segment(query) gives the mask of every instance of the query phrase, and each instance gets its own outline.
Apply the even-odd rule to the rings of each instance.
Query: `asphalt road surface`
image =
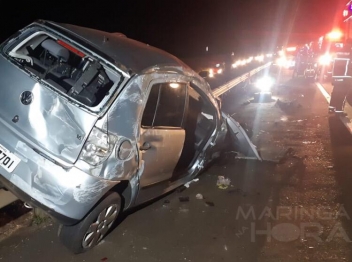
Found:
[[[249,84],[240,86],[223,97],[224,110],[245,125],[264,160],[263,162],[236,159],[231,152],[204,172],[196,183],[192,183],[188,189],[173,192],[128,215],[99,246],[84,254],[73,255],[60,244],[57,237],[57,224],[50,220],[37,225],[25,226],[11,234],[0,243],[0,260],[13,262],[22,261],[144,261],[276,261],[352,261],[351,245],[352,233],[352,136],[340,118],[329,115],[326,95],[332,90],[328,82],[320,81],[321,85],[301,79],[291,79],[292,71],[272,70],[271,74],[278,80],[273,90],[272,100],[256,101],[252,99],[254,90]],[[231,186],[225,189],[217,188],[218,175],[231,180]],[[179,197],[189,196],[189,202],[180,202]],[[205,199],[197,199],[196,194],[201,194]]]

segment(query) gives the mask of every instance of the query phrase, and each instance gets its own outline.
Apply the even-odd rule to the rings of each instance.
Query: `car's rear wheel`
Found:
[[[113,192],[107,195],[82,221],[77,224],[73,226],[61,226],[59,230],[59,235],[60,239],[64,245],[74,253],[81,253],[86,251],[92,248],[98,244],[107,234],[116,220],[120,213],[121,209],[121,198],[118,193]]]

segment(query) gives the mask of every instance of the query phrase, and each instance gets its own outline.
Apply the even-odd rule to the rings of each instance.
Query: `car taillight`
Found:
[[[112,151],[117,140],[117,137],[102,130],[98,128],[94,127],[83,148],[79,158],[84,161],[93,166],[97,166],[106,160],[110,155]]]

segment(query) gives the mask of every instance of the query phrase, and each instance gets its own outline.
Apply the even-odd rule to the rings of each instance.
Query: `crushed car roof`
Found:
[[[51,21],[39,20],[36,22],[54,29],[63,29],[81,38],[110,57],[117,63],[119,63],[135,73],[139,73],[144,70],[153,66],[162,65],[170,65],[186,67],[189,68],[183,62],[174,56],[164,51],[146,44],[126,37],[119,33],[111,33],[93,29],[67,24],[56,23]]]

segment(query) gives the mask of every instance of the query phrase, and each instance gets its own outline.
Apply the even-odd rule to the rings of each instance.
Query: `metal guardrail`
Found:
[[[256,74],[264,69],[268,67],[273,63],[271,62],[268,63],[255,69],[250,71],[251,72],[246,73],[243,75],[232,80],[217,88],[213,90],[213,94],[215,97],[219,97],[220,96],[231,89],[239,84],[244,81],[248,79],[252,76]]]

